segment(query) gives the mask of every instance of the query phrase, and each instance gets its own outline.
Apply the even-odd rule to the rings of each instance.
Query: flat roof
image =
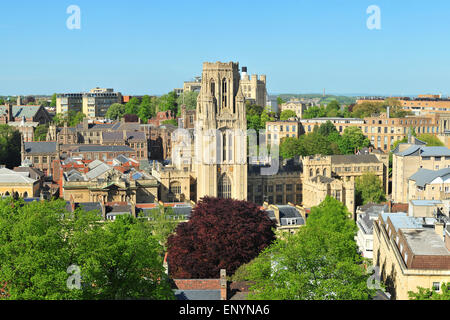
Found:
[[[421,229],[402,229],[402,232],[410,248],[415,255],[440,255],[438,256],[446,255],[450,256],[450,251],[447,249],[443,240],[443,237],[436,234],[435,230],[430,228],[425,228]]]

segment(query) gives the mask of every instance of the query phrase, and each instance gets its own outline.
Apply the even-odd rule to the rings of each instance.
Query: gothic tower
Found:
[[[197,102],[197,115],[195,135],[195,141],[197,184],[197,199],[207,196],[247,200],[247,145],[246,132],[247,128],[245,104],[245,99],[240,84],[239,64],[231,62],[227,63],[206,63],[203,66],[201,90]]]

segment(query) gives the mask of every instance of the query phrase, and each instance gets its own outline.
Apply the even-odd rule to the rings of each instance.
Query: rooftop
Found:
[[[443,240],[443,237],[438,235],[433,228],[424,228],[422,229],[402,229],[402,232],[412,252],[416,255],[429,255],[450,256],[450,251],[447,249]]]

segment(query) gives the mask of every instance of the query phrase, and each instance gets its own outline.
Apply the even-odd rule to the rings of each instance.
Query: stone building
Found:
[[[21,154],[21,158],[22,164],[26,164],[31,166],[43,172],[47,176],[52,176],[54,172],[54,162],[60,160],[59,153],[59,145],[55,142],[25,142],[22,140]]]
[[[437,170],[420,169],[408,179],[407,192],[406,198],[408,201],[415,200],[445,200],[450,199],[450,167],[448,167],[443,169]]]
[[[432,289],[440,293],[442,282],[450,283],[450,226],[444,229],[444,225],[436,220],[429,223],[427,219],[407,216],[406,212],[393,214],[386,213],[380,214],[373,226],[374,231],[373,254],[373,266],[379,269],[379,273],[384,284],[392,299],[401,300],[407,300],[409,291],[417,292],[419,287]]]
[[[114,89],[99,88],[95,88],[89,91],[91,92],[81,93],[72,93],[58,94],[56,101],[56,110],[57,114],[62,114],[70,112],[68,111],[78,112],[82,112],[89,118],[104,117],[109,107],[115,103],[122,103],[122,97],[121,93],[114,92]]]
[[[15,171],[5,168],[0,168],[0,198],[4,196],[23,197],[21,198],[38,197],[40,194],[40,184],[39,180],[30,178],[30,172],[19,172]]]
[[[258,74],[248,75],[247,72],[247,67],[242,67],[242,77],[240,83],[241,89],[246,101],[248,101],[253,104],[260,106],[264,108],[266,107],[267,98],[266,81],[266,75],[262,75],[258,78]]]
[[[245,105],[245,99],[240,81],[239,64],[234,62],[226,63],[208,63],[203,63],[202,86],[198,99],[197,110],[197,123],[195,145],[203,159],[195,164],[195,171],[197,175],[197,199],[206,196],[211,196],[227,198],[247,199],[247,153],[245,133],[247,128]],[[218,149],[212,146],[222,145],[220,154]]]
[[[402,118],[389,118],[385,112],[379,116],[373,117],[367,117],[363,119],[353,118],[328,118],[306,119],[301,120],[305,133],[309,133],[313,131],[315,125],[319,126],[327,121],[331,121],[335,126],[338,132],[343,133],[347,127],[354,126],[360,128],[364,135],[371,143],[374,147],[382,150],[385,152],[389,152],[394,142],[401,140],[407,137],[410,132],[410,128],[413,128],[418,135],[424,133],[436,135],[443,132],[443,121],[440,120],[440,114],[423,116],[409,116]],[[450,125],[449,121],[446,125]]]
[[[319,175],[312,177],[307,176],[306,178],[302,179],[302,184],[303,188],[302,192],[303,196],[303,207],[308,208],[319,205],[320,203],[324,201],[327,196],[330,196],[341,202],[346,206],[350,213],[354,216],[355,206],[355,194],[354,181],[345,181],[338,179],[321,175]]]
[[[89,168],[89,172],[83,173],[75,169],[63,173],[62,180],[62,186],[63,192],[62,196],[65,200],[69,200],[73,199],[74,202],[99,202],[103,204],[114,203],[119,203],[130,204],[134,207],[136,203],[149,203],[158,201],[158,181],[152,176],[143,172],[132,170],[124,173],[112,166],[100,161],[92,162]]]
[[[408,192],[409,178],[415,174],[420,169],[424,169],[436,171],[450,167],[450,149],[443,147],[428,147],[424,145],[424,143],[416,139],[410,143],[399,144],[393,152],[392,177],[392,201],[403,203],[408,203]],[[412,189],[410,193],[414,193]]]
[[[301,168],[299,165],[290,164],[281,166],[275,175],[261,175],[261,166],[253,165],[249,165],[248,174],[248,179],[247,200],[251,201],[257,204],[262,205],[265,201],[269,204],[286,205],[289,203],[297,204],[298,205],[302,204],[302,191]]]
[[[327,195],[332,196],[345,204],[354,218],[355,210],[355,180],[366,172],[371,172],[378,176],[381,181],[386,192],[388,187],[388,158],[385,159],[381,157],[386,155],[364,154],[357,154],[353,155],[312,156],[308,157],[302,157],[303,169],[302,179],[303,185],[303,203],[305,207],[315,206],[321,203]]]
[[[303,132],[303,127],[300,121],[291,119],[293,120],[288,120],[270,121],[266,122],[266,138],[267,144],[280,144],[283,138],[287,137],[298,138]]]
[[[282,112],[286,110],[289,110],[294,111],[298,118],[303,118],[303,113],[308,109],[309,105],[299,99],[291,98],[289,101],[284,103],[280,105],[280,111]]]
[[[30,142],[34,141],[34,132],[37,126],[45,124],[51,122],[51,117],[47,110],[42,106],[33,106],[29,105],[25,106],[7,104],[4,106],[0,106],[0,124],[7,124],[12,127],[16,129],[21,133],[23,138],[25,142]]]

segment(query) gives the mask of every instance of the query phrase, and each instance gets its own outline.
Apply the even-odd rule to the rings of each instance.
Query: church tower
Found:
[[[218,62],[214,63],[205,62],[203,66],[201,90],[197,102],[197,113],[195,137],[195,141],[197,184],[197,199],[207,196],[247,200],[247,140],[246,135],[247,125],[245,105],[245,99],[240,84],[239,64],[231,62],[227,63]]]

